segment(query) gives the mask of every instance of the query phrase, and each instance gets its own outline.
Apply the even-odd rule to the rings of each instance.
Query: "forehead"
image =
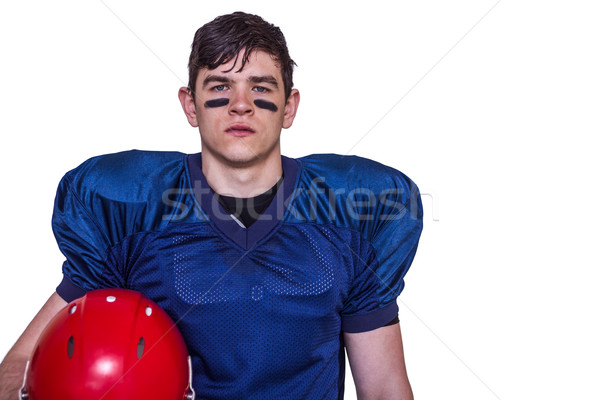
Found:
[[[279,81],[282,81],[282,75],[280,67],[273,56],[263,51],[259,50],[252,51],[242,69],[242,60],[244,53],[244,48],[238,55],[228,62],[219,66],[213,70],[206,68],[201,69],[198,76],[201,80],[204,76],[218,74],[227,76],[231,79],[238,77],[243,79],[248,76],[260,76],[271,75]]]

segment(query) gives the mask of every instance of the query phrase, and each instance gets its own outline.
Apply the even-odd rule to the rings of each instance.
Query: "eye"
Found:
[[[258,86],[254,88],[254,90],[260,93],[268,93],[269,91],[270,90],[266,88],[261,86]]]
[[[213,87],[213,90],[218,92],[226,90],[227,86],[222,84],[221,85],[217,85]]]

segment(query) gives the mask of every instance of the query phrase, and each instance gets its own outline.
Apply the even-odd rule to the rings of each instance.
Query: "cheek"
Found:
[[[222,117],[219,116],[220,113],[214,108],[207,108],[202,106],[197,109],[197,119],[198,125],[200,132],[203,136],[211,136],[219,130],[220,124]]]

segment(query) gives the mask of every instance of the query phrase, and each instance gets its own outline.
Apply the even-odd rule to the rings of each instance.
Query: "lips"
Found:
[[[225,132],[226,132],[235,136],[247,136],[255,133],[254,129],[246,125],[242,124],[234,124],[227,128]]]

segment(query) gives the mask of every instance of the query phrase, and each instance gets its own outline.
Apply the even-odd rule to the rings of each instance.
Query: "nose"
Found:
[[[249,93],[244,90],[235,90],[230,98],[229,109],[229,113],[240,115],[244,115],[253,113],[254,109],[253,99],[250,93]]]

